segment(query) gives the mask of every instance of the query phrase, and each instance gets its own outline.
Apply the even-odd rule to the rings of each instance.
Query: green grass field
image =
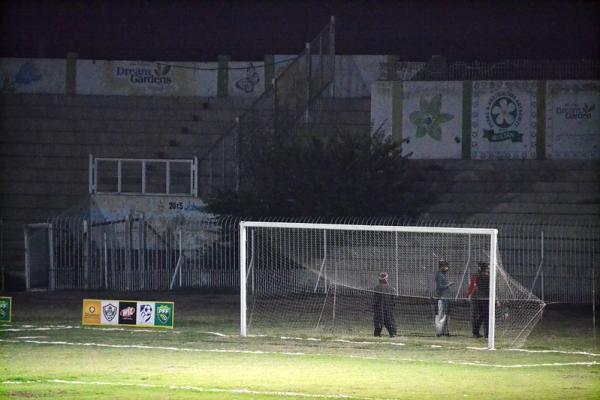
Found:
[[[504,349],[486,352],[484,341],[468,338],[363,338],[346,341],[330,338],[320,339],[268,337],[239,338],[237,296],[184,293],[161,293],[131,294],[66,292],[48,293],[14,293],[13,322],[0,327],[0,398],[91,399],[403,399],[600,399],[600,341],[592,336],[592,313],[575,310],[548,310],[528,340],[523,351]],[[176,301],[175,330],[127,329],[81,327],[81,301],[83,297]]]

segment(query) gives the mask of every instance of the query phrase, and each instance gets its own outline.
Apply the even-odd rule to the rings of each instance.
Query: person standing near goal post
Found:
[[[449,301],[447,297],[449,289],[455,282],[448,282],[447,273],[449,269],[449,263],[444,260],[440,260],[438,266],[439,269],[435,276],[437,303],[437,312],[435,318],[435,324],[436,336],[450,336],[449,327],[449,318],[450,312]]]
[[[374,336],[380,338],[383,326],[385,326],[391,339],[396,336],[396,329],[394,315],[395,304],[394,291],[388,284],[388,274],[384,272],[379,274],[379,283],[374,289],[373,301],[374,321]]]
[[[472,329],[473,337],[481,338],[480,329],[483,324],[484,335],[486,339],[488,337],[489,302],[489,293],[490,271],[489,263],[485,262],[478,262],[478,268],[479,270],[476,277],[476,287],[472,297],[472,310],[473,314],[472,321]],[[472,291],[470,287],[468,291]]]

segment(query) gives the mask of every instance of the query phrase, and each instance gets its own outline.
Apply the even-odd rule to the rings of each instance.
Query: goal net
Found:
[[[362,338],[376,335],[434,337],[442,336],[452,341],[474,336],[488,336],[487,347],[492,349],[496,346],[516,347],[521,346],[541,316],[545,304],[505,272],[497,247],[497,230],[491,229],[441,228],[252,222],[242,222],[240,226],[241,336],[252,335],[311,337]]]

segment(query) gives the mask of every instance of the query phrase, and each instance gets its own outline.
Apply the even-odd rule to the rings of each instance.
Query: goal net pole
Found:
[[[240,225],[240,335],[244,338],[247,334],[247,330],[246,301],[246,262],[247,234],[244,222],[241,222]]]
[[[488,350],[494,350],[495,346],[495,334],[496,290],[497,264],[497,230],[494,229],[491,233],[490,238],[490,267],[489,290],[488,333]]]

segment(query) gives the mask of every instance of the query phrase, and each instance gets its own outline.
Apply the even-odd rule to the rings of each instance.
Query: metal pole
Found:
[[[399,267],[398,262],[399,264],[398,244],[398,232],[395,232],[395,257],[396,277],[396,295],[399,296]]]
[[[25,278],[26,290],[29,291],[31,287],[30,278],[30,265],[31,259],[30,254],[29,237],[28,228],[26,225],[24,228],[24,239],[25,261]]]
[[[93,155],[89,153],[88,169],[89,169],[88,173],[89,185],[88,184],[89,189],[89,193],[92,194],[95,192],[94,187],[94,182],[93,163]]]
[[[54,257],[54,242],[53,225],[48,223],[48,232],[49,254],[49,290],[55,290],[56,286],[56,275]]]
[[[246,237],[247,233],[243,221],[240,224],[240,336],[245,337],[247,333],[246,320]]]
[[[120,159],[117,162],[117,172],[118,176],[117,183],[117,192],[120,193],[122,192],[122,163]]]
[[[0,219],[0,269],[1,267],[0,276],[1,283],[0,287],[0,291],[4,292],[5,288],[5,276],[4,255],[4,250],[3,245],[4,247],[3,232],[4,230],[3,219]]]
[[[180,264],[179,273],[179,286],[181,289],[182,285],[182,271],[183,267],[182,250],[182,229],[180,228],[178,232],[179,248],[179,260]]]
[[[165,174],[166,173],[165,179],[165,183],[166,187],[165,189],[167,194],[170,194],[170,162],[168,159],[166,162]]]
[[[278,130],[278,101],[277,82],[277,78],[273,78],[272,80],[273,100],[273,131],[274,135],[276,135]]]
[[[89,289],[89,265],[90,261],[89,258],[90,250],[89,252],[90,242],[90,235],[88,231],[88,222],[84,218],[82,227],[83,233],[83,257],[84,279],[84,288]]]
[[[235,124],[236,138],[235,138],[237,146],[236,152],[237,160],[235,174],[235,191],[239,193],[240,183],[240,177],[242,157],[241,156],[241,146],[242,148],[241,138],[240,119],[238,115],[235,119]]]
[[[142,171],[142,193],[146,193],[146,164],[145,160],[142,160],[141,165]]]
[[[309,113],[309,106],[311,98],[311,88],[312,70],[311,72],[312,66],[312,59],[310,43],[306,43],[305,47],[306,67],[306,102],[302,105],[305,109],[305,115],[304,117],[306,125],[307,123],[308,125],[310,116]]]
[[[106,231],[104,231],[103,236],[103,244],[104,264],[104,288],[108,290],[108,257],[107,240],[107,236]]]
[[[592,331],[594,346],[594,352],[596,352],[597,348],[597,341],[598,343],[596,332],[596,291],[595,286],[596,288],[595,268],[596,267],[592,266],[592,320],[593,333]]]
[[[495,346],[495,312],[496,290],[497,262],[497,229],[490,236],[490,274],[489,297],[489,309],[488,332],[488,350],[494,350]]]
[[[331,59],[331,98],[335,97],[335,56],[335,17],[331,15],[330,22],[330,29],[329,48]]]

